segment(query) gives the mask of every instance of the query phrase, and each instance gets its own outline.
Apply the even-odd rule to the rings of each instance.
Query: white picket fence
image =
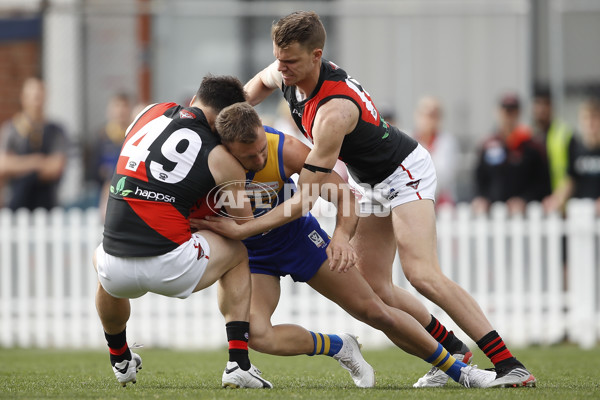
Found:
[[[595,346],[600,335],[600,257],[599,253],[600,219],[596,218],[592,202],[580,201],[570,203],[565,221],[556,215],[545,217],[539,205],[530,204],[525,217],[509,217],[503,204],[494,205],[489,217],[474,218],[465,204],[438,213],[438,237],[440,260],[444,272],[474,296],[496,328],[510,345],[551,344],[567,338],[586,348]],[[102,228],[97,210],[63,209],[12,212],[4,208],[0,212],[0,347],[96,348],[106,346],[95,308],[94,297],[97,282],[91,262],[91,254],[101,239]],[[132,301],[132,316],[128,325],[128,338],[146,346],[180,348],[213,348],[225,345],[224,321],[216,305],[216,290],[214,286],[183,301],[150,294]],[[274,323],[297,323],[309,329],[332,333],[349,331],[358,334],[366,346],[379,347],[391,344],[383,334],[351,318],[336,305],[316,293],[307,285],[294,283],[288,278],[283,278],[281,301],[273,319]],[[471,343],[441,310],[417,294],[406,282],[399,265],[395,265],[395,282],[416,294],[441,321]],[[567,290],[563,276],[563,235],[567,236]],[[322,225],[331,232],[333,219],[321,218]]]

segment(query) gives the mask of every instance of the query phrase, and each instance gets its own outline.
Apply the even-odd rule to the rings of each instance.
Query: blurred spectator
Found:
[[[597,98],[583,102],[579,109],[579,126],[580,136],[574,136],[569,144],[567,176],[563,182],[544,203],[545,211],[550,212],[561,210],[569,198],[590,198],[596,200],[596,211],[600,215],[600,102]]]
[[[524,212],[526,203],[532,201],[540,201],[551,192],[548,166],[542,144],[532,136],[529,128],[519,123],[520,117],[520,100],[515,94],[507,94],[501,98],[498,110],[499,125],[496,133],[487,139],[482,145],[476,170],[476,196],[472,203],[473,209],[475,213],[487,212],[491,203],[496,202],[506,202],[511,215]]]
[[[567,169],[569,143],[572,136],[572,130],[563,122],[554,117],[553,111],[551,94],[549,88],[542,86],[538,86],[535,91],[533,108],[534,130],[536,137],[540,138],[545,145],[549,169],[551,186],[552,190],[556,190],[565,178]]]
[[[106,114],[106,121],[103,127],[98,130],[89,153],[89,168],[93,180],[100,189],[100,193],[98,201],[98,206],[103,211],[107,200],[109,184],[115,169],[126,131],[132,120],[132,106],[128,95],[124,93],[117,93],[111,97],[107,105]],[[101,215],[105,215],[102,211]]]
[[[445,203],[455,204],[456,199],[456,166],[458,162],[459,152],[459,147],[455,137],[451,134],[441,130],[442,110],[439,100],[430,96],[426,96],[419,100],[415,114],[415,130],[413,136],[419,143],[429,151],[435,166],[437,177],[436,204],[439,205]]]
[[[39,78],[28,78],[23,85],[21,96],[22,111],[4,124],[0,136],[0,177],[7,180],[10,198],[7,206],[14,210],[23,207],[31,210],[41,207],[49,210],[57,205],[57,191],[59,182],[63,174],[66,162],[67,138],[63,128],[55,123],[46,120],[44,113],[45,91],[44,83]]]

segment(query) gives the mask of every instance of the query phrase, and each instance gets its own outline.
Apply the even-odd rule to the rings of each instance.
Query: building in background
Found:
[[[600,86],[600,56],[596,43],[600,33],[600,2],[589,0],[570,1],[562,0],[462,0],[450,2],[442,0],[382,0],[375,3],[347,0],[311,2],[311,6],[323,17],[329,36],[324,56],[341,65],[352,65],[355,78],[371,89],[371,94],[401,115],[411,115],[414,104],[424,93],[445,99],[445,128],[457,135],[462,152],[457,169],[459,201],[469,200],[472,195],[469,176],[475,162],[475,146],[490,129],[488,116],[493,112],[498,94],[515,87],[526,105],[531,95],[533,82],[548,82],[554,91],[556,113],[568,123],[575,126],[577,105],[588,89]],[[167,1],[131,0],[4,0],[0,5],[0,18],[12,20],[26,12],[41,14],[40,69],[48,88],[48,111],[51,117],[62,122],[80,148],[91,140],[95,128],[102,123],[104,106],[113,92],[124,90],[132,94],[136,103],[189,98],[197,88],[200,77],[207,73],[238,75],[244,81],[261,66],[260,61],[272,58],[272,45],[269,39],[269,22],[296,9],[305,9],[306,3],[241,0]],[[85,190],[79,170],[83,164],[75,163],[64,183],[67,202]],[[275,115],[277,104],[273,102],[260,107],[259,113]],[[531,108],[523,109],[524,119],[529,119]],[[0,99],[5,98],[4,86],[0,84]],[[71,150],[72,158],[81,154]]]

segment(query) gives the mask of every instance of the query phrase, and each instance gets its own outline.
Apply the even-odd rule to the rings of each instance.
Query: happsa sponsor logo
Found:
[[[136,187],[135,194],[137,197],[141,197],[153,201],[157,201],[169,203],[174,203],[176,199],[174,196],[167,195],[162,193],[146,190]]]

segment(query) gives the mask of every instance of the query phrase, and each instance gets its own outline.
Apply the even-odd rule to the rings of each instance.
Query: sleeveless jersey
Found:
[[[369,95],[356,80],[350,77],[347,73],[332,62],[322,59],[322,63],[318,82],[312,94],[302,101],[298,100],[295,86],[287,86],[282,83],[282,90],[296,124],[306,137],[312,140],[312,130],[316,114],[320,106],[334,98],[345,98],[355,103],[359,110],[359,118],[356,128],[344,137],[340,153],[339,159],[347,164],[349,171],[357,182],[373,185],[383,180],[392,173],[417,146],[417,142],[412,138],[389,124],[381,117]]]
[[[285,175],[282,150],[284,144],[285,134],[270,127],[264,126],[267,137],[268,153],[266,166],[259,172],[247,172],[246,190],[251,201],[255,217],[261,216],[293,195],[295,191],[295,185],[292,179]],[[252,249],[260,249],[267,246],[276,248],[278,243],[285,243],[296,236],[302,227],[306,224],[307,216],[303,216],[284,225],[263,233],[248,238],[243,241],[249,251],[250,257]]]
[[[191,239],[191,233],[188,218],[191,206],[216,185],[208,166],[208,155],[219,143],[218,137],[213,133],[202,111],[195,107],[185,108],[174,103],[159,103],[151,106],[142,112],[128,130],[111,183],[104,230],[103,247],[108,254],[123,257],[140,257],[162,255]]]

